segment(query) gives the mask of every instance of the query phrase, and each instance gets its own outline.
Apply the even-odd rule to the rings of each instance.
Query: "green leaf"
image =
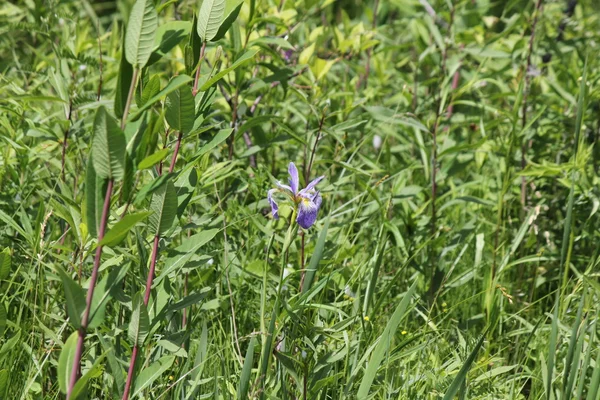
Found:
[[[119,179],[123,177],[125,165],[125,153],[126,145],[124,135],[117,123],[106,111],[104,107],[100,107],[97,112],[94,122],[94,137],[92,145],[92,159],[95,172],[99,177],[110,179]]]
[[[210,142],[203,146],[192,158],[195,159],[207,153],[216,147],[227,139],[231,134],[234,128],[226,128],[228,129],[223,129],[218,132],[213,138]]]
[[[142,221],[152,213],[150,212],[142,212],[138,213],[130,214],[124,217],[119,221],[107,232],[103,238],[98,244],[104,246],[115,246],[119,244],[126,236],[129,231],[138,223]]]
[[[143,159],[138,165],[138,169],[141,170],[150,168],[162,161],[169,152],[169,148],[165,148],[163,149],[158,151],[153,154],[150,155]]]
[[[0,398],[5,398],[6,393],[8,386],[8,376],[9,374],[7,369],[3,369],[1,370],[0,371]]]
[[[168,230],[172,225],[177,213],[177,194],[173,182],[169,180],[155,191],[152,198],[150,209],[153,213],[150,218],[149,225],[151,230],[155,235],[159,236]]]
[[[127,61],[136,68],[143,68],[148,61],[153,50],[155,34],[158,24],[158,17],[155,9],[153,0],[137,0],[131,11],[126,33],[125,44],[125,53]]]
[[[6,248],[1,252],[0,253],[0,280],[3,280],[7,278],[10,272],[11,266],[11,258],[10,249]]]
[[[129,118],[133,121],[140,117],[143,112],[150,107],[155,103],[165,96],[182,86],[185,85],[193,80],[189,75],[182,74],[175,77],[158,93],[150,99]]]
[[[208,80],[201,86],[200,91],[205,91],[222,79],[226,75],[241,66],[251,61],[258,51],[258,49],[253,49],[247,51],[240,56],[231,66],[221,71],[214,76]]]
[[[465,362],[454,379],[449,388],[445,394],[442,400],[452,400],[458,391],[461,386],[465,382],[466,376],[470,369],[471,365],[475,359],[479,350],[482,345],[486,335],[487,328],[482,334],[479,340]]]
[[[320,234],[312,256],[311,257],[308,267],[306,271],[305,277],[302,289],[302,293],[306,293],[311,288],[317,269],[322,258],[328,229],[329,225],[329,218],[327,218],[323,229]]]
[[[237,18],[241,9],[243,5],[243,0],[226,0],[226,4],[224,14],[226,16],[220,26],[215,36],[210,40],[217,41],[224,37],[227,32]]]
[[[122,118],[124,111],[132,79],[133,79],[133,66],[127,61],[124,49],[121,54],[119,70],[117,78],[117,84],[113,109],[117,118]],[[122,44],[123,50],[125,46],[125,37],[123,37]]]
[[[85,198],[84,207],[85,223],[87,227],[88,233],[93,238],[97,237],[97,227],[99,226],[101,217],[102,209],[105,196],[106,188],[107,183],[105,179],[97,175],[94,168],[93,155],[93,151],[88,160],[86,169]]]
[[[251,376],[254,354],[254,348],[256,344],[256,336],[252,336],[247,350],[242,370],[240,377],[240,382],[238,387],[237,396],[237,400],[242,400],[247,399],[247,394],[249,386],[249,383]]]
[[[81,316],[86,306],[86,298],[85,293],[81,286],[76,282],[59,266],[55,265],[56,269],[63,284],[65,292],[65,297],[68,316],[75,329],[79,329],[81,326]]]
[[[6,327],[7,321],[7,312],[5,307],[3,303],[0,303],[0,338],[4,333],[4,331]]]
[[[136,103],[138,107],[142,107],[149,100],[160,92],[160,85],[161,81],[159,75],[153,75],[148,82],[143,88],[141,95],[137,89],[136,92]]]
[[[189,133],[192,129],[194,125],[195,115],[195,103],[193,94],[189,86],[186,85],[181,87],[167,96],[165,103],[165,117],[170,127],[177,131],[185,133]]]
[[[203,42],[207,42],[213,40],[216,36],[223,20],[225,8],[225,0],[204,0],[199,10],[197,24],[197,33]]]
[[[136,379],[133,393],[131,397],[132,399],[137,397],[144,389],[148,387],[161,375],[170,368],[173,363],[175,359],[175,356],[164,356],[140,372],[140,373]]]
[[[133,299],[133,305],[132,307],[133,311],[128,329],[128,336],[131,343],[138,346],[142,346],[149,333],[150,327],[149,317],[146,305],[144,304],[143,299],[140,293],[137,293]]]
[[[417,281],[415,281],[406,293],[397,307],[387,324],[374,349],[357,393],[357,398],[363,399],[368,397],[369,391],[381,363],[391,344],[394,334],[403,318],[405,317],[407,308],[412,297],[414,291],[416,287]]]
[[[175,249],[175,256],[168,258],[165,262],[164,268],[162,272],[154,281],[154,286],[156,286],[167,276],[172,273],[180,270],[185,264],[196,252],[199,248],[214,238],[219,231],[219,229],[210,229],[212,230],[203,231],[192,236],[184,240],[180,246]]]
[[[112,269],[109,274],[102,279],[96,286],[94,291],[88,324],[88,329],[94,329],[100,325],[104,320],[105,310],[107,304],[113,290],[123,280],[129,269],[131,264],[127,262],[127,264]]]
[[[106,356],[106,352],[99,357],[95,360],[92,366],[83,376],[79,378],[74,386],[69,399],[76,400],[80,400],[87,399],[88,392],[87,387],[90,379],[100,377],[102,374],[102,367],[101,369],[102,362]]]
[[[78,337],[79,333],[75,330],[69,337],[66,341],[62,349],[59,357],[57,374],[58,372],[58,381],[61,392],[66,394],[69,383],[71,371],[73,366],[77,344]]]

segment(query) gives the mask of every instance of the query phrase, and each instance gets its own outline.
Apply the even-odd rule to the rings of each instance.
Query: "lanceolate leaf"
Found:
[[[7,248],[0,252],[0,280],[6,279],[9,275],[11,267],[11,259],[10,250]]]
[[[131,398],[135,398],[143,390],[148,387],[167,370],[171,367],[175,359],[175,356],[164,356],[146,368],[142,370],[136,380],[135,384],[135,388],[131,397]]]
[[[212,40],[217,41],[224,37],[227,32],[231,26],[236,20],[243,5],[243,0],[226,0],[226,5],[224,13],[225,17],[222,23],[219,28],[217,33]]]
[[[172,92],[178,88],[188,83],[193,80],[189,75],[182,74],[173,78],[163,89],[150,99],[131,116],[130,120],[136,120],[145,110],[149,108],[155,103],[165,96]]]
[[[77,330],[81,327],[81,316],[86,306],[86,300],[84,291],[60,266],[56,265],[56,268],[64,287],[67,313],[71,323]]]
[[[169,125],[175,130],[185,133],[189,133],[192,129],[194,125],[195,109],[195,103],[193,94],[189,86],[186,85],[181,87],[167,96],[165,104],[166,111],[165,113],[165,117]]]
[[[406,314],[406,311],[417,283],[416,280],[406,293],[397,307],[387,324],[374,349],[357,393],[358,398],[367,398],[372,384],[378,369],[385,355],[388,351],[398,326]]]
[[[127,61],[124,50],[123,50],[121,56],[119,70],[117,80],[117,84],[113,109],[117,118],[122,118],[130,87],[133,76],[133,66]],[[124,49],[125,45],[125,39],[123,36],[122,47]]]
[[[149,223],[152,233],[159,236],[170,228],[175,218],[177,211],[177,194],[173,182],[169,180],[155,191],[153,195],[150,208],[153,213],[150,217]]]
[[[152,213],[148,212],[141,212],[139,213],[129,214],[124,217],[119,221],[107,232],[103,238],[99,243],[99,245],[110,246],[114,246],[120,243],[126,236],[129,231],[138,223],[142,221]]]
[[[207,42],[212,40],[215,38],[223,20],[225,8],[225,0],[204,0],[199,11],[197,25],[197,33],[203,42]]]
[[[247,51],[240,56],[230,67],[226,68],[218,73],[210,79],[204,83],[200,89],[201,91],[205,91],[220,80],[226,75],[241,66],[251,61],[254,56],[258,51],[257,49],[253,49]]]
[[[133,311],[129,325],[128,332],[128,336],[131,343],[138,346],[142,346],[149,332],[150,326],[149,317],[146,305],[144,304],[142,296],[139,293],[134,296],[133,303]]]
[[[59,387],[62,393],[66,393],[74,360],[77,341],[78,339],[78,332],[74,331],[69,337],[66,341],[60,353],[58,364],[58,379]]]
[[[158,24],[158,19],[153,0],[137,0],[132,9],[127,28],[125,44],[125,52],[127,61],[136,68],[143,68],[148,61],[153,50],[155,34]]]
[[[122,179],[125,166],[125,147],[126,149],[125,137],[117,123],[106,111],[104,107],[100,107],[97,112],[94,123],[94,136],[92,146],[92,157],[95,173],[102,178],[113,179]]]

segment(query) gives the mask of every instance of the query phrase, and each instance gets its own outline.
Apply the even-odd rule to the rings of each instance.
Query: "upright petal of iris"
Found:
[[[294,195],[298,194],[299,184],[299,177],[297,168],[293,162],[290,162],[289,166],[288,167],[288,171],[290,176],[289,181],[290,186]]]

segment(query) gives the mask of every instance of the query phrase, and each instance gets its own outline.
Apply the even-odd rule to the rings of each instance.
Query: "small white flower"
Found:
[[[207,261],[207,265],[209,265],[209,266],[214,264],[214,259],[212,258]]]
[[[382,138],[378,135],[374,135],[373,140],[373,148],[374,146],[375,150],[379,150],[381,148],[382,144]]]
[[[303,359],[306,359],[307,355],[307,352],[304,350],[302,350],[301,355]]]

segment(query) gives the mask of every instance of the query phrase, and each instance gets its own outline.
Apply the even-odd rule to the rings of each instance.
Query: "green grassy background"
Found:
[[[102,248],[97,292],[104,300],[84,342],[80,398],[121,398],[132,351],[131,331],[139,327],[141,339],[131,398],[161,399],[232,398],[303,399],[600,399],[598,242],[600,99],[600,9],[596,1],[346,0],[246,0],[224,38],[206,43],[194,113],[181,113],[194,127],[185,129],[172,174],[168,174],[178,136],[164,95],[175,81],[192,90],[200,47],[194,19],[201,7],[194,1],[155,1],[159,24],[148,65],[141,69],[129,113],[123,116],[131,75],[122,44],[134,1],[27,0],[0,4],[0,399],[64,399],[77,325],[73,320],[83,310],[98,241],[97,231],[106,185],[89,159],[100,145],[94,119],[102,106],[125,127],[126,159],[124,177],[115,181],[106,228],[122,236]],[[324,200],[316,224],[302,235],[290,221],[292,208],[280,201],[280,220],[272,219],[265,195],[278,179],[285,182],[290,160],[311,178],[326,175],[319,187]],[[154,211],[166,178],[178,192],[164,202],[178,207],[158,237],[156,275],[147,310],[135,298],[143,294],[157,227],[143,211]],[[305,268],[316,271],[303,291],[300,284]],[[139,222],[116,226],[125,214],[139,217]],[[240,3],[227,0],[226,14]],[[229,68],[220,81],[209,80]]]

